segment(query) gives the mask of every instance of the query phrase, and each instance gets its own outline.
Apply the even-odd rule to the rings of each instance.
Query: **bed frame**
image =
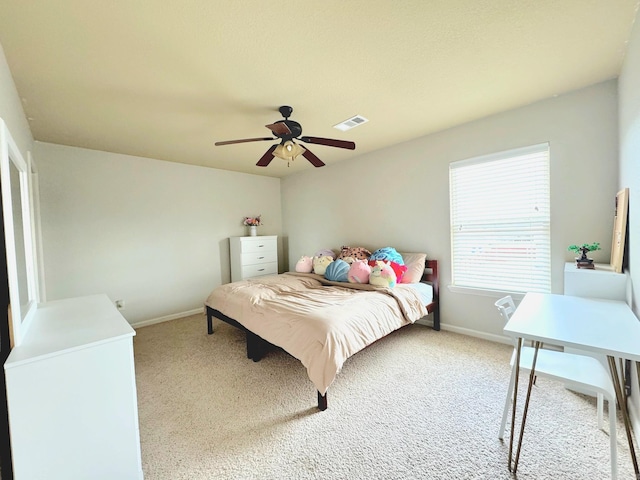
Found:
[[[214,334],[213,325],[213,319],[214,317],[246,332],[246,341],[247,357],[255,362],[260,361],[269,349],[282,349],[272,344],[249,330],[237,321],[206,305],[207,329],[209,335]],[[433,314],[433,330],[440,331],[439,284],[438,260],[427,260],[425,271],[420,282],[432,284],[433,290],[433,301],[427,307],[428,314]],[[317,393],[318,409],[322,411],[326,410],[328,405],[327,400],[327,394],[322,395],[319,391]]]

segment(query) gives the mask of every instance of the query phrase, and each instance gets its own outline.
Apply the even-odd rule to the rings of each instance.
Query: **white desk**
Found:
[[[636,367],[639,371],[640,353],[640,322],[625,302],[550,294],[527,293],[504,329],[506,334],[518,340],[518,355],[523,339],[536,341],[537,349],[540,342],[566,347],[573,347],[607,356],[618,401],[624,421],[636,477],[640,478],[631,431],[630,422],[621,380],[616,367],[615,358],[629,359],[636,362]],[[535,368],[535,358],[532,367],[513,472],[517,471],[518,462]],[[516,385],[513,401],[511,443],[509,453],[509,467],[511,471],[512,461],[513,434],[516,406],[519,369],[516,366]]]

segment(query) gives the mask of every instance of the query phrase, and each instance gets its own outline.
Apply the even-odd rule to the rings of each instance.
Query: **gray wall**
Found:
[[[96,293],[105,293],[113,300],[125,300],[125,307],[121,312],[129,322],[136,324],[202,308],[205,299],[214,287],[230,280],[229,249],[228,236],[246,235],[246,228],[241,223],[244,216],[262,214],[265,225],[260,228],[260,234],[280,234],[281,227],[280,179],[244,174],[163,161],[36,142],[35,156],[39,167],[42,228],[47,301]]]
[[[483,119],[369,154],[348,162],[287,177],[282,181],[283,235],[288,246],[288,261],[292,268],[300,255],[309,255],[322,248],[338,248],[342,245],[377,247],[392,246],[401,251],[424,251],[432,258],[440,260],[442,319],[444,328],[494,339],[502,338],[502,324],[493,304],[497,296],[482,296],[450,291],[450,255],[448,166],[454,161],[523,146],[549,142],[551,151],[552,271],[553,292],[562,293],[564,263],[574,257],[566,249],[569,244],[599,241],[603,250],[592,255],[596,261],[609,262],[613,222],[613,206],[618,184],[617,86],[616,81],[612,80],[588,88]]]
[[[629,263],[628,268],[632,281],[632,307],[637,316],[640,315],[640,210],[640,145],[640,92],[638,88],[640,84],[640,26],[637,19],[628,46],[622,71],[619,80],[619,118],[620,162],[619,189],[629,187],[629,227],[627,239],[629,246]],[[633,404],[631,411],[634,417],[634,425],[636,433],[640,431],[640,391],[638,387],[637,377],[633,376],[632,387],[633,391],[631,400]]]
[[[27,158],[27,152],[32,151],[34,142],[26,116],[5,56],[1,44],[0,46],[0,116],[5,122],[12,136],[25,159]]]

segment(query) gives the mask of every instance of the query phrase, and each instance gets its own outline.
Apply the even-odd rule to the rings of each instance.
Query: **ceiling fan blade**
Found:
[[[317,144],[335,147],[354,150],[355,148],[355,143],[351,141],[347,141],[317,137],[304,136],[299,138],[300,141],[307,143]]]
[[[267,151],[260,159],[257,163],[256,165],[261,167],[265,167],[269,165],[269,163],[273,160],[274,156],[273,155],[273,151],[276,149],[277,145],[272,145]]]
[[[244,143],[258,141],[276,140],[275,138],[271,137],[263,137],[259,138],[253,138],[245,139],[233,140],[216,142],[215,145],[218,146],[227,145],[231,144]]]
[[[321,161],[318,157],[309,150],[305,148],[305,152],[302,155],[313,165],[316,167],[320,167],[325,166],[325,163]]]
[[[267,125],[265,126],[268,128],[276,135],[286,135],[291,133],[291,131],[287,125],[284,121],[280,121],[275,123]]]

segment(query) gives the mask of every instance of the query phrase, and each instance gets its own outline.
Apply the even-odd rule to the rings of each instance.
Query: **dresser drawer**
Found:
[[[253,253],[269,251],[277,251],[277,238],[262,238],[256,237],[255,239],[253,238],[248,239],[244,237],[240,243],[240,249],[242,254],[247,253]]]
[[[247,278],[265,275],[273,274],[277,274],[277,262],[272,262],[270,263],[259,264],[251,265],[247,265],[242,267],[242,278]]]
[[[264,251],[253,253],[241,253],[241,265],[245,266],[257,264],[262,264],[266,263],[277,262],[277,252],[274,250],[270,251]]]

